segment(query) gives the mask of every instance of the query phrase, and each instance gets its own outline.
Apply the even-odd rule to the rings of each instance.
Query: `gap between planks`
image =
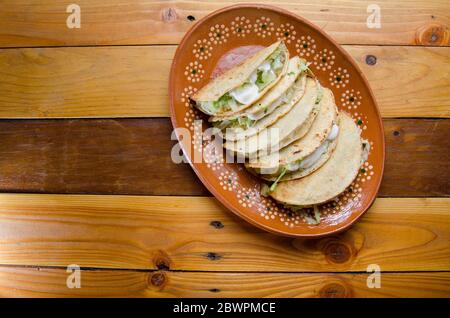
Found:
[[[231,271],[223,270],[219,271],[207,270],[196,270],[174,269],[145,269],[123,268],[90,267],[79,267],[80,271],[93,272],[101,271],[120,272],[153,273],[212,273],[234,274],[232,273],[253,274],[326,274],[352,274],[356,275],[361,274],[368,274],[368,271],[327,271],[291,271],[293,272],[285,271]],[[4,268],[9,268],[40,270],[67,270],[67,266],[49,266],[10,264],[0,264],[0,271]],[[446,270],[406,270],[394,271],[396,270],[381,271],[382,273],[393,274],[422,273],[450,273],[450,269]]]

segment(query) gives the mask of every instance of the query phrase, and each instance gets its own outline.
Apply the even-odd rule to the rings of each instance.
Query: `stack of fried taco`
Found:
[[[338,112],[334,100],[332,92],[328,89],[324,88],[322,98],[318,106],[318,113],[311,127],[304,137],[296,135],[293,136],[296,140],[280,150],[265,156],[261,156],[254,160],[247,163],[246,167],[250,170],[261,175],[263,179],[274,181],[282,173],[285,175],[280,179],[281,181],[299,178],[308,175],[316,170],[329,158],[335,147],[339,130]]]
[[[276,42],[220,76],[204,87],[192,98],[200,110],[211,116],[209,120],[214,126],[219,128],[225,141],[224,146],[228,151],[246,159],[245,167],[252,173],[271,183],[272,185],[263,187],[265,193],[294,210],[327,202],[340,194],[351,184],[367,154],[367,144],[361,140],[359,128],[348,114],[338,111],[332,91],[321,86],[310,70],[306,61],[296,56],[289,58],[289,53],[283,42]]]
[[[227,140],[224,145],[226,149],[234,152],[241,157],[252,157],[267,153],[276,151],[287,144],[286,140],[290,140],[291,136],[295,134],[300,138],[309,130],[317,114],[317,108],[320,101],[321,92],[321,88],[315,80],[308,77],[306,81],[305,89],[300,92],[301,96],[297,102],[293,105],[286,103],[267,116],[262,118],[263,122],[267,117],[271,117],[278,112],[287,112],[275,122],[267,127],[262,129],[257,133],[246,138],[237,140]],[[285,108],[290,108],[286,111]]]

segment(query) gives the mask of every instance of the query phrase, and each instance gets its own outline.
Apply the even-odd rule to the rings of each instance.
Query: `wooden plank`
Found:
[[[175,47],[119,47],[35,49],[0,50],[0,117],[21,118],[70,117],[127,117],[168,116],[168,74]]]
[[[102,47],[14,49],[0,50],[0,118],[123,117],[152,117],[169,116],[168,99],[168,77],[175,46],[157,46],[155,47]],[[355,58],[370,82],[376,96],[383,117],[450,117],[450,96],[447,91],[450,84],[449,68],[450,60],[450,48],[398,47],[375,47],[345,46],[346,50]],[[370,66],[366,65],[366,57],[369,53],[377,58],[377,64]]]
[[[69,275],[64,269],[34,268],[0,267],[0,297],[214,297],[218,298],[263,297],[318,297],[322,298],[339,297],[450,297],[450,273],[446,272],[404,273],[381,273],[381,288],[369,288],[367,285],[368,273],[350,274],[272,273],[222,273],[200,272],[137,272],[133,271],[109,270],[94,271],[84,270],[80,272],[80,288],[68,288],[66,282]]]
[[[383,117],[450,117],[450,48],[425,48],[403,47],[376,47],[346,46],[345,48],[353,57],[366,76],[372,88],[381,111]],[[370,65],[366,63],[366,59],[369,55],[376,57],[376,65]]]
[[[379,195],[384,196],[450,196],[450,152],[443,149],[450,149],[450,120],[428,120],[418,119],[396,120],[383,120],[385,132],[386,151],[385,170]]]
[[[42,120],[0,120],[0,191],[7,192],[70,193],[154,195],[209,195],[188,164],[174,164],[171,160],[170,153],[174,142],[170,141],[171,125],[167,118],[154,119]],[[450,148],[450,120],[400,119],[385,119],[384,124],[386,139],[386,165],[384,177],[379,195],[384,197],[389,196],[403,197],[408,196],[450,196],[450,154],[442,150]]]
[[[370,264],[378,264],[382,271],[446,271],[450,269],[450,199],[379,199],[361,220],[350,230],[339,235],[312,240],[296,239],[274,236],[244,222],[227,211],[214,198],[190,197],[173,197],[61,195],[0,194],[0,264],[50,266],[66,266],[76,264],[82,267],[142,269],[201,270],[213,271],[326,272],[365,271]]]
[[[81,29],[69,29],[66,25],[66,20],[70,14],[65,12],[69,3],[61,0],[43,2],[39,0],[17,0],[12,2],[3,1],[0,16],[0,47],[33,46],[96,45],[135,44],[177,44],[184,34],[196,21],[213,11],[240,1],[234,0],[223,2],[211,1],[182,1],[156,2],[137,0],[124,2],[117,0],[106,1],[96,0],[78,0],[77,4],[81,7]],[[374,2],[370,0],[351,0],[343,1],[331,0],[318,2],[310,0],[299,1],[257,1],[253,2],[276,5],[304,17],[320,27],[341,43],[350,44],[444,45],[449,45],[448,25],[450,12],[447,1],[438,0],[420,1],[398,0],[394,1],[380,0],[376,2],[381,8],[381,29],[368,29],[366,22],[370,14],[367,7]]]
[[[0,192],[76,193],[103,194],[196,195],[208,195],[208,192],[197,178],[188,164],[173,164],[170,153],[175,141],[170,140],[172,126],[167,118],[154,118],[150,119],[125,119],[117,120],[109,119],[87,120],[37,120],[16,121],[0,120]]]

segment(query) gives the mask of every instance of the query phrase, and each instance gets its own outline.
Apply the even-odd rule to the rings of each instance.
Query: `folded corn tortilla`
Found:
[[[336,148],[329,159],[317,170],[304,178],[280,182],[274,190],[269,195],[279,202],[293,206],[302,207],[306,207],[324,203],[333,199],[343,192],[353,181],[356,177],[360,167],[365,158],[364,157],[363,145],[367,145],[362,140],[360,136],[360,130],[348,114],[342,112],[339,114],[340,130],[337,140]]]
[[[220,116],[229,116],[239,112],[249,107],[257,101],[279,81],[287,71],[289,59],[289,52],[284,43],[279,41],[259,51],[236,66],[225,72],[210,82],[201,89],[191,98],[195,103],[196,107],[203,112],[209,115]]]
[[[240,112],[230,115],[217,115],[209,118],[209,122],[214,122],[232,121],[237,119],[246,117],[251,121],[255,121],[262,118],[272,110],[271,108],[276,107],[277,105],[271,106],[276,102],[278,102],[278,106],[284,101],[281,97],[294,83],[299,75],[307,69],[307,65],[305,60],[301,59],[296,55],[289,60],[286,73],[282,77],[258,102]]]

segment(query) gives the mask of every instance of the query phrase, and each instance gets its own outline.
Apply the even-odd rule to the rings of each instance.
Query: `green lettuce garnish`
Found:
[[[258,87],[261,90],[267,86],[269,84],[276,79],[276,75],[275,74],[272,70],[266,71],[257,70],[257,79],[255,83]]]
[[[310,63],[303,63],[302,61],[300,68],[301,72],[305,72],[310,76],[314,78],[316,78],[315,74],[312,71],[309,67]]]
[[[246,129],[247,129],[256,121],[252,120],[246,116],[241,116],[243,117],[238,117],[237,119],[239,127]]]
[[[250,119],[246,116],[242,116],[234,119],[226,120],[213,123],[213,126],[218,128],[222,130],[226,128],[238,128],[247,129],[252,126],[255,121]]]
[[[281,56],[279,53],[278,56],[277,56],[273,59],[271,63],[271,67],[273,70],[277,70],[283,67],[283,63],[281,61]]]
[[[268,185],[264,183],[262,183],[261,187],[261,191],[260,191],[262,196],[265,197],[269,197],[270,193],[270,189]]]
[[[213,103],[214,108],[218,110],[222,109],[228,106],[229,102],[234,99],[228,94],[230,93],[226,93],[216,101],[214,102]]]
[[[270,187],[269,189],[272,193],[275,189],[279,181],[283,178],[287,171],[286,167],[285,169],[284,167],[281,172],[277,178],[274,182]]]
[[[308,224],[312,225],[316,225],[320,224],[321,218],[321,214],[319,209],[317,205],[314,205],[313,210],[314,208],[313,216],[311,216],[307,214],[305,214],[305,220],[306,220]]]

